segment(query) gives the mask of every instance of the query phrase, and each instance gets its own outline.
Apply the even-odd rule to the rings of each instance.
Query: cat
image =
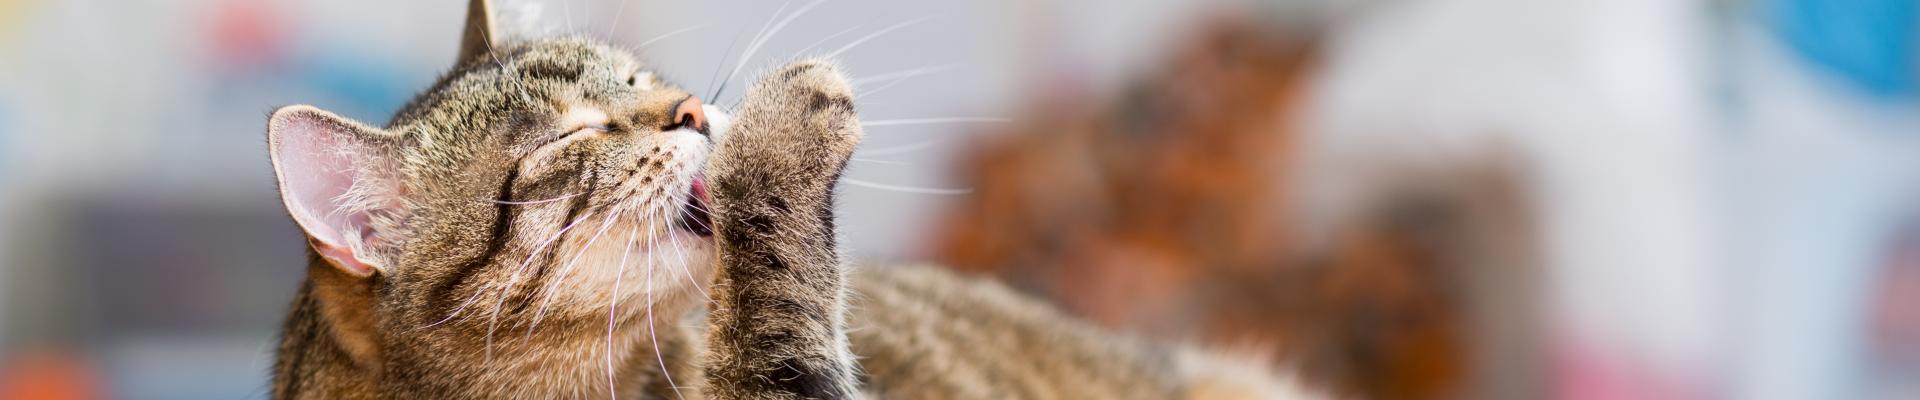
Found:
[[[488,0],[471,0],[455,66],[383,127],[370,126],[311,106],[284,106],[268,116],[269,155],[284,204],[309,241],[307,273],[283,327],[272,374],[274,398],[713,398],[717,399],[866,398],[1037,399],[1296,398],[1307,394],[1280,376],[1174,345],[1138,341],[1093,327],[991,283],[920,266],[855,266],[841,259],[833,206],[836,181],[863,136],[848,79],[832,61],[803,58],[760,76],[732,116],[663,80],[628,52],[582,37],[501,38]]]

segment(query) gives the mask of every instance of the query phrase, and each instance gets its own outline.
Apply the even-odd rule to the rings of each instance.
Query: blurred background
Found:
[[[1105,326],[1229,351],[1299,372],[1314,386],[1355,399],[1920,399],[1920,0],[1005,0],[950,2],[833,0],[799,17],[743,63],[749,71],[858,43],[839,57],[858,83],[862,115],[870,121],[948,120],[872,127],[843,190],[842,227],[858,258],[928,262],[999,279]],[[0,0],[0,398],[206,399],[263,397],[276,327],[301,276],[302,239],[276,198],[263,140],[265,115],[276,106],[306,102],[377,125],[451,64],[465,1]],[[537,18],[554,32],[588,34],[633,47],[685,88],[707,94],[740,59],[753,32],[799,5],[774,1],[543,0]]]

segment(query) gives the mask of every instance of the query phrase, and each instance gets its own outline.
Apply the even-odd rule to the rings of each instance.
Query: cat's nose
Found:
[[[696,97],[690,95],[676,104],[672,112],[674,128],[685,127],[696,131],[704,135],[710,135],[710,126],[703,110],[703,103]]]

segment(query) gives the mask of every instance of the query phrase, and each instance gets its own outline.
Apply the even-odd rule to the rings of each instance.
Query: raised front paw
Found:
[[[847,81],[830,62],[811,60],[788,65],[763,76],[747,94],[746,100],[723,137],[709,167],[719,268],[712,287],[714,307],[710,308],[707,351],[703,357],[707,382],[703,390],[709,397],[722,399],[859,398],[856,368],[843,331],[844,285],[833,220],[833,186],[862,136]]]
[[[811,59],[791,63],[764,75],[746,94],[745,101],[735,116],[728,134],[722,139],[714,159],[713,178],[718,182],[732,177],[753,180],[772,179],[782,182],[760,182],[811,190],[830,189],[861,140],[862,132],[854,106],[851,87],[845,77],[833,63],[823,60]]]

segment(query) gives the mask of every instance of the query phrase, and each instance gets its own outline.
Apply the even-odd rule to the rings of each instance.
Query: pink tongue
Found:
[[[710,200],[704,178],[697,177],[692,181],[691,188],[692,195],[702,200]]]

